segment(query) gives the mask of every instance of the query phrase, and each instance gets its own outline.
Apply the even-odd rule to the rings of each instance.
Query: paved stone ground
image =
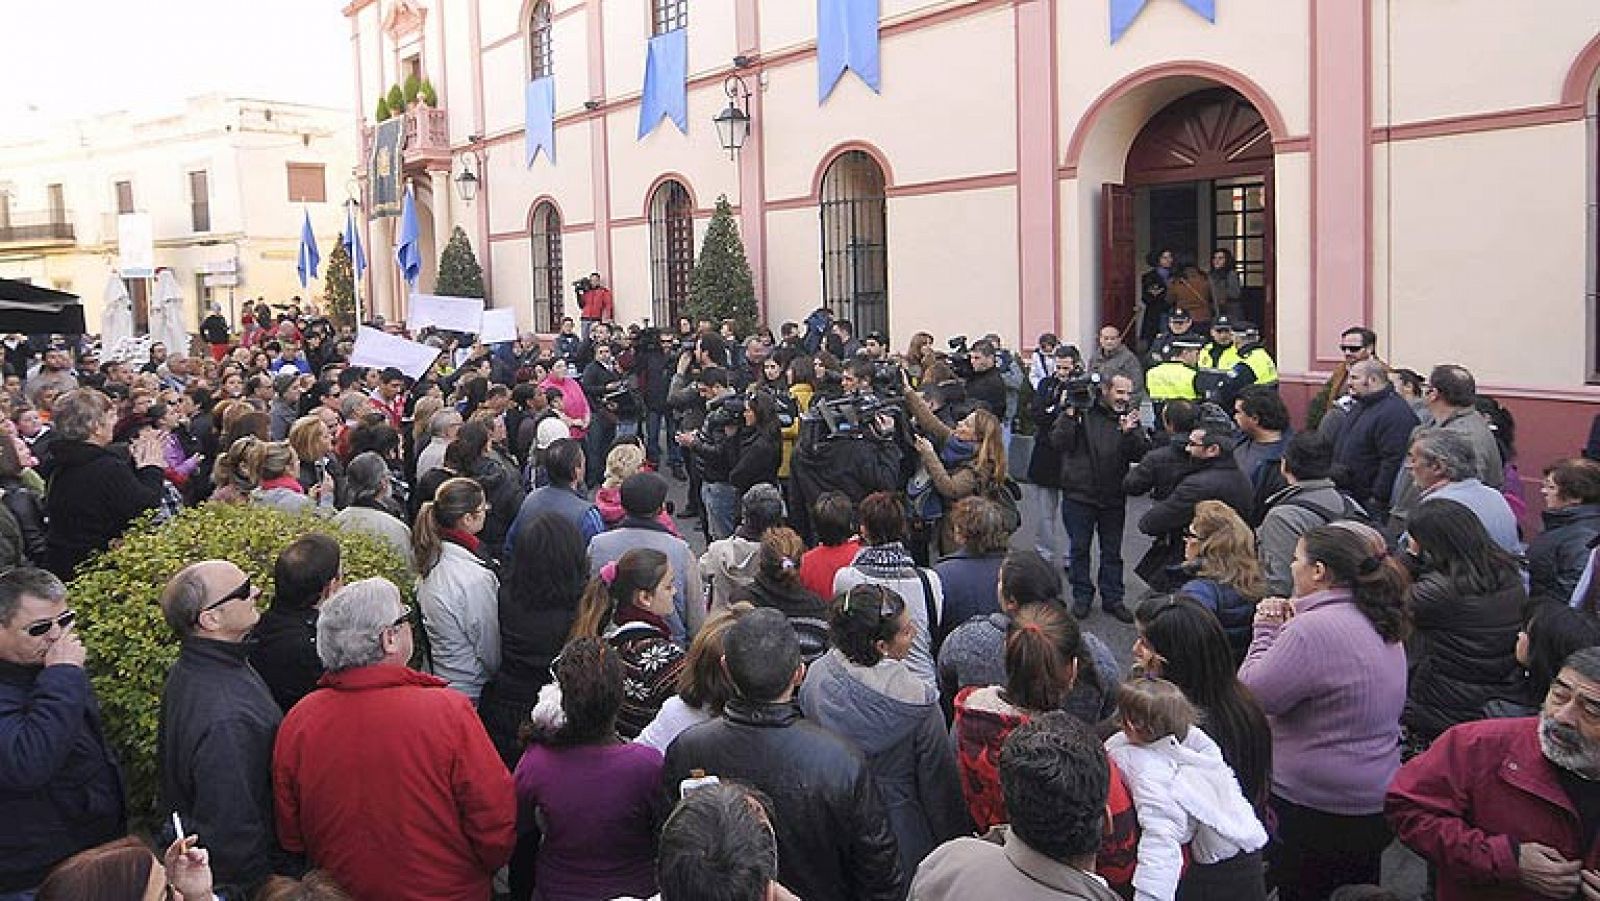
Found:
[[[1422,898],[1425,890],[1426,876],[1424,863],[1407,849],[1395,842],[1386,853],[1383,866],[1383,885],[1403,899]],[[1148,548],[1151,541],[1137,530],[1138,519],[1150,505],[1148,498],[1134,498],[1130,502],[1123,545],[1127,605],[1132,610],[1149,589],[1131,569]],[[1097,605],[1083,627],[1101,638],[1113,650],[1125,671],[1131,662],[1131,650],[1136,634],[1133,626],[1124,624],[1100,610]],[[1028,506],[1023,503],[1023,525],[1013,537],[1013,548],[1031,548],[1034,543],[1036,523]],[[686,498],[686,483],[668,479],[671,489],[670,497],[677,509],[683,509]],[[683,528],[697,554],[704,551],[705,537],[695,528]],[[1063,597],[1071,598],[1071,592],[1063,577]]]

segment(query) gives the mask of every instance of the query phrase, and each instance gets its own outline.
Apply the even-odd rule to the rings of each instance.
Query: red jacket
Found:
[[[614,317],[613,295],[610,289],[605,287],[600,287],[584,292],[581,299],[581,319],[608,321]]]
[[[1521,843],[1535,842],[1548,846],[1568,860],[1582,860],[1585,868],[1595,868],[1600,861],[1600,844],[1580,849],[1580,816],[1539,747],[1537,718],[1483,720],[1459,725],[1447,730],[1426,752],[1402,766],[1388,792],[1384,809],[1399,839],[1437,867],[1437,901],[1535,898],[1518,880],[1517,849]]]
[[[272,757],[278,835],[282,846],[325,869],[355,898],[394,901],[489,898],[493,873],[508,861],[515,843],[516,800],[511,776],[495,750],[470,702],[440,679],[399,666],[377,665],[324,675],[319,688],[292,708],[279,729]]]

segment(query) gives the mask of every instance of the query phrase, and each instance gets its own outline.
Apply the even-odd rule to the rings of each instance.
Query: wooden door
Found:
[[[1122,184],[1107,183],[1102,186],[1101,271],[1102,279],[1101,318],[1095,329],[1110,323],[1123,329],[1134,317],[1137,292],[1136,231],[1134,190]]]

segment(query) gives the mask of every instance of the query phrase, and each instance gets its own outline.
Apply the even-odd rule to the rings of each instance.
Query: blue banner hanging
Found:
[[[817,50],[819,105],[825,102],[847,68],[855,72],[862,81],[875,92],[880,92],[881,75],[880,68],[879,0],[817,0],[817,15],[818,21]]]
[[[687,134],[687,29],[680,28],[653,38],[649,41],[637,136],[642,139],[655,129],[663,117],[669,117],[683,134]]]
[[[397,116],[378,124],[374,131],[372,153],[369,163],[372,192],[372,203],[368,218],[375,218],[399,215],[402,205],[401,175],[403,166],[403,152],[405,139],[404,116]]]
[[[1110,41],[1115,44],[1128,29],[1150,0],[1109,0],[1110,18]],[[1214,24],[1216,16],[1215,10],[1216,0],[1177,0]]]
[[[540,150],[544,150],[548,163],[555,164],[554,120],[555,96],[553,77],[548,76],[530,81],[525,87],[525,133],[526,165],[531,166]]]
[[[415,209],[413,194],[408,185],[403,201],[403,208],[395,252],[395,259],[406,282],[414,287],[421,270],[420,228]]]

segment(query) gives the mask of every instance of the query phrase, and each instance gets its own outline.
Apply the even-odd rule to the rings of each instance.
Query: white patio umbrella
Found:
[[[103,352],[107,352],[121,341],[133,337],[133,313],[132,302],[128,294],[125,282],[114,269],[109,276],[103,296],[103,305],[101,323],[101,344]]]
[[[188,355],[190,351],[190,340],[185,321],[183,298],[176,279],[170,269],[162,269],[157,276],[155,295],[156,302],[151,312],[151,337],[153,341],[162,341],[170,354]]]

